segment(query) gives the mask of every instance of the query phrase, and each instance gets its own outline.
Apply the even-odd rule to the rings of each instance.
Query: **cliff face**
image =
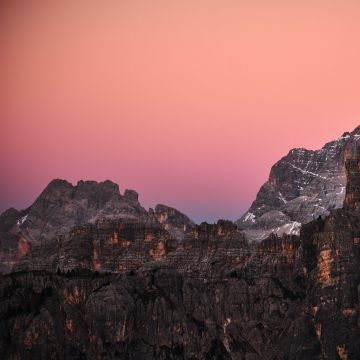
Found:
[[[158,204],[155,208],[155,215],[158,221],[163,225],[164,229],[168,231],[176,238],[182,240],[185,236],[185,235],[190,233],[193,229],[195,227],[195,223],[185,215],[175,209],[162,204]]]
[[[198,279],[182,275],[173,269],[159,268],[137,274],[117,276],[109,275],[73,274],[68,277],[41,273],[13,274],[2,280],[1,290],[4,300],[1,315],[4,330],[1,337],[0,350],[4,358],[55,358],[78,359],[82,358],[101,359],[189,359],[194,358],[225,359],[251,357],[256,359],[264,355],[279,354],[277,348],[279,344],[278,335],[282,332],[285,336],[293,332],[291,323],[295,315],[288,317],[287,313],[296,312],[296,300],[284,297],[282,288],[272,279],[230,278],[226,281],[206,283]],[[280,354],[289,349],[289,340],[284,337]]]
[[[67,266],[51,271],[25,269],[30,263],[24,263],[23,271],[5,275],[0,280],[0,324],[2,331],[0,337],[0,352],[4,359],[18,358],[109,359],[239,359],[287,353],[291,341],[284,337],[279,343],[278,334],[292,334],[291,324],[299,310],[296,306],[304,295],[304,287],[292,282],[299,242],[290,237],[281,239],[274,237],[260,244],[250,245],[232,222],[221,221],[213,225],[202,223],[180,243],[176,242],[172,248],[168,242],[169,236],[165,230],[133,222],[116,223],[109,220],[75,229],[69,241],[74,247],[68,248]],[[112,255],[103,253],[105,242],[112,240]],[[103,249],[96,254],[94,266],[93,246]],[[71,260],[71,254],[86,257]],[[141,249],[142,253],[131,255],[135,249]],[[69,263],[81,265],[70,270]],[[157,246],[163,236],[165,246]],[[115,264],[129,265],[114,268]]]
[[[124,196],[120,194],[118,185],[110,181],[98,183],[94,181],[79,181],[76,187],[64,180],[53,180],[40,195],[26,213],[15,225],[14,232],[18,233],[32,243],[39,243],[67,233],[75,226],[90,222],[93,222],[100,218],[116,218],[120,217],[131,218],[138,218],[146,215],[146,211],[141,206],[137,199],[137,193],[129,197],[129,190],[126,190]]]
[[[319,216],[327,216],[331,210],[342,207],[345,194],[346,178],[345,161],[355,155],[356,141],[360,138],[360,127],[357,127],[353,132],[344,134],[336,140],[328,143],[321,149],[314,151],[301,148],[291,150],[288,155],[283,158],[272,167],[268,180],[261,188],[255,200],[249,209],[236,223],[251,240],[263,240],[272,233],[281,234],[299,234],[301,225],[311,221]]]
[[[273,237],[255,246],[245,243],[232,245],[231,234],[221,240],[218,226],[198,229],[198,243],[184,244],[182,255],[171,252],[161,260],[146,263],[135,270],[115,273],[75,270],[68,273],[51,273],[43,271],[20,272],[4,275],[0,282],[0,327],[0,353],[4,359],[47,359],[51,358],[74,359],[267,359],[358,359],[360,355],[359,270],[360,260],[358,224],[359,217],[338,210],[325,221],[319,220],[305,226],[301,239],[281,238]]]
[[[156,222],[148,222],[131,219],[102,219],[93,224],[86,224],[73,228],[68,235],[54,240],[32,246],[28,253],[19,260],[14,269],[18,271],[41,270],[66,272],[71,270],[86,269],[94,271],[103,271],[120,272],[137,269],[145,263],[160,259],[177,247],[177,241]]]
[[[346,189],[346,194],[344,202],[344,208],[349,210],[360,211],[360,177],[358,176],[360,169],[360,146],[357,150],[357,155],[355,159],[349,159],[346,163],[347,182]]]

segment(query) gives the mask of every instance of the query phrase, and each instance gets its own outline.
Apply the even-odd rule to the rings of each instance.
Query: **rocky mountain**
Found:
[[[55,243],[60,243],[63,237],[67,237],[73,228],[85,224],[93,224],[100,220],[108,219],[124,219],[158,223],[159,227],[168,229],[174,238],[180,241],[187,232],[191,231],[195,223],[179,211],[163,205],[159,205],[153,210],[146,211],[139,202],[137,192],[130,190],[125,190],[124,195],[120,194],[118,185],[110,181],[99,182],[91,181],[79,181],[75,186],[64,180],[57,179],[50,182],[49,184],[31,206],[24,210],[9,209],[0,215],[0,271],[7,271],[20,261],[23,256],[32,252],[33,248],[40,249]]]
[[[240,359],[352,360],[360,357],[360,150],[357,157],[346,161],[345,169],[347,177],[343,208],[332,210],[328,216],[316,219],[301,227],[300,236],[286,235],[279,237],[274,234],[262,242],[249,242],[235,224],[222,220],[212,225],[204,223],[194,227],[181,242],[172,240],[171,234],[153,217],[137,219],[124,217],[119,219],[107,218],[73,228],[67,238],[58,237],[59,243],[40,251],[36,262],[24,261],[18,271],[0,276],[0,354],[3,359]]]
[[[158,204],[155,208],[155,215],[158,221],[162,224],[164,228],[170,232],[174,237],[178,239],[182,239],[194,228],[195,224],[192,220],[182,213],[175,209],[162,204]]]
[[[341,207],[344,201],[346,180],[345,161],[353,156],[357,141],[360,137],[360,126],[350,133],[347,132],[337,139],[326,144],[322,149],[313,151],[302,148],[297,148],[292,150],[271,168],[269,179],[260,189],[255,200],[249,209],[236,223],[250,240],[263,240],[272,233],[280,235],[284,234],[299,234],[301,225],[307,223],[320,216],[324,217],[332,210]]]
[[[337,205],[321,218],[315,215],[315,219],[301,226],[299,235],[271,233],[264,241],[249,241],[236,224],[225,220],[197,225],[175,209],[161,205],[147,211],[140,206],[136,192],[128,190],[122,195],[115,183],[80,182],[74,186],[62,180],[52,181],[31,207],[22,211],[9,209],[0,216],[1,265],[7,273],[0,274],[0,358],[5,360],[34,359],[230,359],[253,360],[263,359],[284,360],[352,360],[360,357],[360,147],[354,148],[358,133],[350,133],[333,143],[333,149],[345,161],[336,173],[324,161],[317,171],[309,164],[310,172],[329,180],[315,187],[315,179],[309,180],[309,190],[317,188],[330,201],[338,186],[335,180],[343,176],[342,206]],[[288,203],[299,174],[292,174],[294,183],[282,181],[281,162],[275,168],[271,181]],[[269,209],[267,213],[278,211],[278,226],[283,220],[284,210]],[[295,166],[302,164],[300,156]]]

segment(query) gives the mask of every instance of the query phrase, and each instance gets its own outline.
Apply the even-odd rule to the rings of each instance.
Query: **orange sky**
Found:
[[[198,220],[214,220],[220,217],[235,219],[242,215],[267,177],[272,164],[294,147],[320,148],[325,142],[360,124],[360,0],[277,1],[273,0],[232,1],[86,0],[44,1],[32,0],[1,0],[0,7],[0,123],[1,142],[0,212],[11,205],[20,208],[27,207],[52,178],[64,178],[75,183],[78,179],[112,180],[120,184],[120,189],[135,188],[140,194],[140,199],[147,208],[161,202],[178,208]]]

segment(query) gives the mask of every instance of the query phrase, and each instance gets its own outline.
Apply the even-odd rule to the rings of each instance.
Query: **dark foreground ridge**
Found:
[[[360,151],[345,163],[347,181],[343,207],[302,226],[300,235],[272,235],[262,242],[249,242],[234,223],[222,220],[212,225],[205,223],[197,225],[173,208],[161,205],[147,212],[140,206],[136,192],[126,191],[122,196],[114,183],[82,182],[75,186],[60,180],[52,182],[31,208],[20,213],[11,208],[0,218],[2,257],[8,261],[4,267],[10,273],[0,275],[0,359],[198,359],[347,360],[360,358]]]

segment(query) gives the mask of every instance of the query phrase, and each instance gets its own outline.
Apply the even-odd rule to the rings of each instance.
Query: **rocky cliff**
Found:
[[[195,225],[193,221],[185,215],[175,209],[162,204],[158,204],[155,208],[155,215],[158,221],[163,225],[164,229],[168,230],[175,238],[179,239],[183,239],[187,234],[191,232]]]
[[[163,205],[156,205],[155,212],[151,209],[147,212],[139,203],[137,191],[127,190],[121,195],[117,184],[110,181],[106,181],[98,183],[94,181],[79,181],[75,186],[64,180],[55,179],[51,182],[29,208],[21,211],[10,209],[1,214],[0,219],[0,272],[5,272],[11,270],[25,255],[32,256],[39,252],[45,261],[50,261],[42,255],[42,251],[53,246],[57,247],[70,236],[71,230],[79,226],[87,224],[94,224],[105,220],[109,221],[114,220],[118,221],[125,220],[141,223],[152,223],[170,232],[173,238],[179,241],[191,230],[194,224],[189,218],[177,210]],[[49,254],[46,250],[43,254]]]
[[[299,234],[301,225],[311,221],[319,216],[327,216],[331,210],[342,207],[345,194],[346,178],[345,161],[353,156],[357,141],[360,137],[360,126],[350,133],[346,132],[336,140],[328,143],[320,150],[307,150],[303,148],[293,149],[284,157],[272,167],[268,180],[260,189],[255,200],[247,212],[236,222],[250,240],[261,240],[273,233],[280,235],[285,234]]]

